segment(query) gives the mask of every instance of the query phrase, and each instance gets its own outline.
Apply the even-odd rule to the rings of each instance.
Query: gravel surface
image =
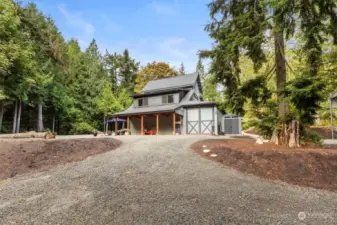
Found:
[[[124,142],[120,149],[91,157],[83,161],[65,165],[44,172],[24,175],[9,179],[0,182],[0,224],[142,224],[146,225],[155,224],[332,224],[337,224],[337,193],[294,186],[282,183],[264,180],[254,176],[246,175],[202,158],[188,148],[191,143],[210,137],[204,136],[130,136],[118,138]]]

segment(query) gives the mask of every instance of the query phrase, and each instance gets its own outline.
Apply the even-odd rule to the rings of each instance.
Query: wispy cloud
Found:
[[[164,40],[159,43],[160,49],[165,52],[179,58],[186,58],[189,56],[181,50],[184,48],[182,46],[185,41],[185,38],[179,37],[175,37],[177,38],[169,38]]]
[[[82,13],[78,12],[74,12],[67,9],[66,5],[59,5],[58,8],[60,12],[63,16],[68,24],[72,27],[74,34],[75,37],[78,38],[79,43],[82,48],[83,48],[87,47],[87,43],[89,43],[94,36],[95,31],[96,31],[95,27],[91,23],[84,19]]]
[[[151,2],[151,6],[154,11],[158,14],[163,15],[171,15],[176,13],[178,9],[178,5],[176,1],[172,2],[166,2],[154,0]]]

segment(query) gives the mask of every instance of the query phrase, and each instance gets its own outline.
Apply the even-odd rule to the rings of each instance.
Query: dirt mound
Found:
[[[0,140],[0,180],[12,177],[18,174],[28,173],[28,172],[45,170],[60,164],[82,160],[89,156],[105,152],[116,149],[121,143],[119,140],[108,138],[97,138],[93,139],[80,139],[58,140],[27,139],[13,140],[8,139],[4,140]]]
[[[256,175],[264,178],[284,181],[293,184],[304,186],[308,186],[337,192],[337,149],[313,149],[305,148],[293,149],[285,148],[271,144],[257,145],[251,140],[205,140],[194,144],[190,147],[205,158],[227,165],[243,172]],[[211,150],[208,154],[203,152],[203,145],[205,145]],[[216,157],[211,157],[211,154],[216,154]]]

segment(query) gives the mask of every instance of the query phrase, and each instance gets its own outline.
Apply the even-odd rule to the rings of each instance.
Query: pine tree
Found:
[[[133,93],[134,88],[135,84],[136,75],[138,71],[139,67],[139,62],[137,62],[129,56],[129,52],[126,48],[123,53],[119,58],[120,74],[119,72],[120,85],[120,89],[124,88],[131,93]]]
[[[105,67],[108,71],[109,76],[111,80],[112,89],[117,95],[121,89],[125,88],[132,94],[134,89],[135,83],[136,75],[139,69],[139,62],[138,62],[130,57],[128,49],[125,49],[122,55],[118,54],[119,53],[109,54],[107,51],[105,57]]]
[[[185,68],[183,63],[182,62],[178,72],[179,75],[185,75],[186,73],[185,72]]]
[[[209,4],[210,14],[212,21],[206,28],[216,43],[212,51],[202,51],[200,55],[213,59],[210,70],[216,77],[216,81],[222,83],[227,87],[225,92],[228,106],[232,111],[240,114],[244,114],[243,105],[246,100],[240,89],[241,84],[240,79],[240,75],[241,71],[239,63],[240,55],[245,54],[253,61],[255,71],[258,72],[262,65],[266,60],[264,45],[267,41],[266,33],[270,32],[273,38],[275,54],[275,69],[278,104],[278,120],[281,121],[281,129],[275,127],[273,138],[274,143],[287,144],[291,146],[298,146],[299,140],[293,136],[289,136],[289,129],[293,130],[290,133],[294,134],[292,124],[286,119],[289,113],[289,104],[284,95],[287,79],[287,63],[285,53],[286,46],[285,41],[289,39],[293,35],[296,30],[300,29],[303,34],[304,43],[303,48],[307,55],[306,60],[309,69],[308,75],[312,77],[316,76],[321,62],[321,56],[322,52],[321,47],[324,39],[324,35],[331,35],[335,44],[337,44],[337,34],[336,30],[337,20],[336,1],[313,1],[307,2],[292,0],[262,0],[258,1],[254,0],[242,1],[220,1],[216,0]],[[255,84],[259,88],[264,85],[266,79],[270,72],[263,79],[257,78],[263,83],[254,81],[249,84]],[[254,86],[249,86],[250,93],[255,91]],[[251,93],[247,94],[253,96]]]

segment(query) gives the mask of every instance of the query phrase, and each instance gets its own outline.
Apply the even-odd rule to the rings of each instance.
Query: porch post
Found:
[[[127,120],[127,130],[129,136],[130,134],[130,118],[128,115]]]
[[[142,114],[141,119],[141,135],[144,135],[144,117]]]
[[[172,124],[173,130],[173,135],[175,135],[176,131],[176,127],[175,120],[176,116],[174,111],[173,114],[173,126]]]
[[[159,116],[160,115],[156,114],[156,135],[158,135],[159,131]]]
[[[118,118],[119,117],[115,118],[115,135],[117,135],[117,128],[118,124],[117,123]]]

